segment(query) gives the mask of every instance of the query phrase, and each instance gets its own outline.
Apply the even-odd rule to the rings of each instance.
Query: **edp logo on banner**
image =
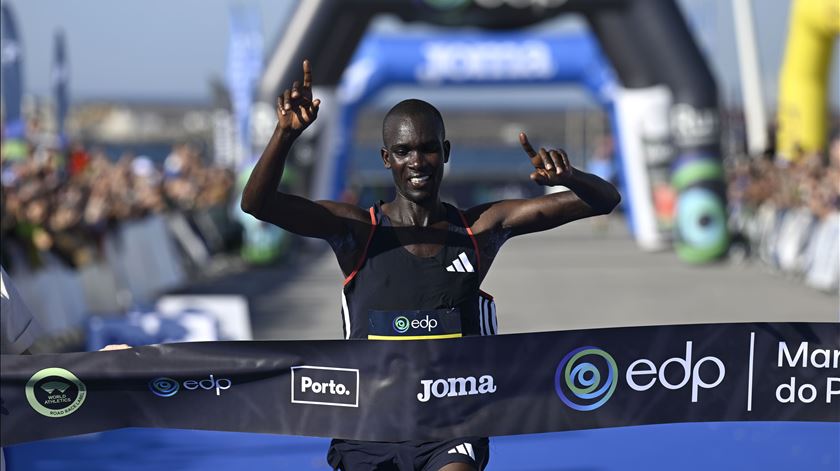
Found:
[[[296,366],[291,368],[291,402],[299,404],[309,404],[346,407],[358,407],[359,391],[359,369],[312,366]]]
[[[585,346],[568,352],[556,368],[554,381],[556,394],[570,408],[581,411],[589,411],[597,409],[603,405],[612,397],[621,376],[618,364],[611,354],[595,346]],[[634,391],[645,392],[655,387],[658,383],[666,389],[674,391],[689,386],[691,393],[691,403],[699,402],[700,389],[713,389],[722,383],[726,374],[726,369],[722,359],[709,355],[694,361],[693,341],[685,341],[684,354],[669,358],[658,364],[647,358],[636,359],[626,369],[624,376],[627,385]]]

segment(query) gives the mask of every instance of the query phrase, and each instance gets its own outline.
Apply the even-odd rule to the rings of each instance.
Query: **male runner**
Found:
[[[303,61],[303,83],[295,82],[277,100],[278,125],[244,189],[241,205],[244,211],[296,234],[328,240],[346,277],[342,294],[342,314],[345,338],[377,338],[374,331],[384,318],[387,326],[398,312],[416,311],[439,321],[450,328],[437,337],[496,334],[492,298],[478,289],[502,243],[514,236],[550,229],[575,220],[611,212],[621,199],[613,186],[601,179],[573,168],[563,150],[534,149],[523,132],[518,138],[535,169],[530,178],[539,185],[562,185],[572,190],[529,199],[493,201],[462,211],[440,200],[439,191],[450,149],[441,115],[431,104],[418,100],[406,100],[393,107],[384,118],[381,157],[385,168],[391,171],[397,191],[393,202],[379,203],[368,210],[349,204],[331,201],[314,201],[277,191],[287,155],[296,138],[316,119],[321,100],[312,98],[310,62]],[[490,456],[487,438],[461,438],[437,442],[374,443],[333,440],[327,460],[334,468],[346,470],[377,469],[467,471],[484,469]]]

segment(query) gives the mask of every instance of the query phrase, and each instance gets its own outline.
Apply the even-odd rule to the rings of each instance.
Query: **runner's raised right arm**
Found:
[[[244,189],[241,204],[242,210],[263,221],[268,222],[299,235],[330,240],[339,239],[365,232],[369,219],[367,213],[357,206],[330,201],[314,201],[298,196],[279,192],[277,189],[283,173],[286,159],[295,140],[317,117],[320,101],[312,98],[310,61],[304,60],[303,65],[304,76],[302,85],[297,81],[277,99],[277,112],[278,122],[274,132],[252,173]]]

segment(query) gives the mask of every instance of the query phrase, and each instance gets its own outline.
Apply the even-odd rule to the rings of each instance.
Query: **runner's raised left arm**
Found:
[[[570,164],[567,154],[561,149],[550,149],[540,148],[538,152],[533,148],[524,132],[519,135],[520,142],[535,169],[530,176],[531,180],[542,186],[566,186],[570,191],[560,192],[529,199],[504,200],[480,205],[467,211],[467,216],[474,232],[481,233],[496,229],[502,229],[511,236],[547,230],[575,220],[609,213],[620,203],[620,195],[613,185],[598,177],[575,168]]]

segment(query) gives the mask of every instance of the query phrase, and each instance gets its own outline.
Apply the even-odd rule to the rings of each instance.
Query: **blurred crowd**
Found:
[[[730,225],[734,238],[730,252],[757,258],[773,269],[790,276],[801,279],[809,286],[831,293],[837,292],[840,284],[840,237],[840,136],[833,139],[826,154],[800,154],[789,163],[773,158],[772,154],[749,160],[736,161],[728,173],[729,181]]]
[[[6,157],[2,162],[2,187],[0,191],[0,226],[2,265],[12,270],[22,263],[34,270],[55,259],[76,269],[100,258],[103,238],[122,222],[171,211],[189,212],[228,204],[236,176],[227,169],[206,164],[197,148],[187,144],[176,145],[161,164],[143,156],[124,155],[115,162],[101,150],[75,145],[65,154],[53,149],[32,148],[24,158],[12,160]]]
[[[783,164],[770,154],[761,158],[737,160],[729,173],[729,202],[734,216],[753,213],[764,204],[770,204],[780,210],[799,208],[808,208],[815,218],[823,219],[840,209],[840,137],[836,137],[832,141],[827,155],[815,153],[797,155],[791,164]]]
[[[99,149],[74,145],[66,154],[50,148],[32,147],[23,159],[3,159],[0,177],[0,226],[2,264],[10,270],[21,268],[37,269],[54,260],[75,269],[100,259],[104,237],[123,222],[143,218],[148,215],[175,212],[184,214],[229,206],[236,176],[230,170],[207,164],[194,146],[182,144],[174,147],[161,163],[144,156],[125,155],[115,161]],[[757,244],[762,236],[748,227],[761,211],[770,208],[781,215],[793,209],[801,213],[806,210],[814,224],[840,212],[840,136],[833,138],[827,154],[802,154],[785,164],[771,154],[758,158],[735,159],[728,171],[728,198],[733,229]]]

